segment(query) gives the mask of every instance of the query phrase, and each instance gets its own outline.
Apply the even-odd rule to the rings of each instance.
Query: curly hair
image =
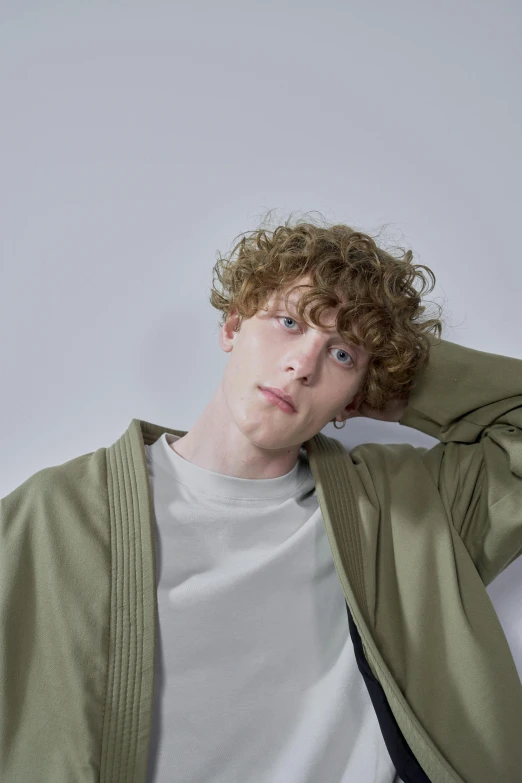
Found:
[[[219,256],[214,268],[210,304],[222,312],[221,325],[225,322],[234,307],[239,315],[238,330],[243,318],[249,318],[265,307],[271,295],[304,276],[309,276],[311,288],[307,288],[296,305],[298,314],[307,324],[322,328],[321,315],[325,309],[340,307],[336,320],[337,330],[344,339],[369,351],[370,363],[362,388],[364,403],[377,410],[383,410],[391,398],[407,396],[414,386],[414,377],[428,362],[432,335],[441,336],[442,324],[437,318],[420,319],[427,308],[421,303],[422,295],[433,291],[435,276],[427,266],[412,263],[413,251],[400,248],[401,255],[395,255],[379,247],[371,236],[343,224],[319,225],[309,220],[288,220],[272,229],[261,226],[253,231],[243,233],[228,254]],[[310,304],[309,319],[304,314]],[[420,291],[414,287],[420,281]],[[218,280],[222,291],[215,286]]]

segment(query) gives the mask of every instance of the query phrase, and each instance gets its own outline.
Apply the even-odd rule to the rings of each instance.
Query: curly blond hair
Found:
[[[428,363],[431,344],[430,335],[441,336],[442,322],[435,318],[420,319],[427,308],[421,303],[422,295],[433,291],[435,276],[427,266],[412,263],[413,251],[400,248],[401,254],[397,256],[379,247],[371,236],[343,224],[321,225],[308,219],[289,219],[272,229],[263,226],[242,234],[229,253],[219,256],[214,268],[210,304],[222,312],[221,325],[235,307],[239,315],[238,330],[243,318],[250,318],[266,305],[271,294],[286,287],[303,276],[310,276],[311,289],[306,289],[295,308],[306,324],[322,328],[321,315],[325,309],[340,307],[336,321],[337,331],[349,342],[366,347],[370,354],[370,362],[362,390],[364,403],[377,410],[383,410],[393,397],[406,397],[414,386],[414,376]],[[305,317],[305,310],[310,304],[309,319]],[[414,287],[420,281],[420,291]],[[218,280],[222,291],[215,286]]]

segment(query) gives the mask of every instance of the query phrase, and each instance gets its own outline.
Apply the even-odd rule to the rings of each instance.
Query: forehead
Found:
[[[298,299],[309,288],[313,287],[312,279],[310,275],[304,275],[281,287],[273,293],[277,296],[284,296],[290,292],[292,292],[291,296]]]
[[[269,299],[272,303],[279,302],[286,302],[291,305],[296,305],[307,291],[314,287],[309,276],[304,276],[274,291],[270,294]],[[331,313],[336,313],[341,306],[340,304],[337,308],[331,308]],[[309,304],[307,310],[313,305]]]

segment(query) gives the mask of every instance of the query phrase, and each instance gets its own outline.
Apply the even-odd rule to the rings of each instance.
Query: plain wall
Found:
[[[438,283],[430,299],[442,304],[449,323],[444,338],[478,349],[522,358],[520,305],[522,270],[518,240],[521,210],[521,5],[514,2],[361,2],[307,1],[110,3],[2,1],[0,5],[0,208],[1,452],[0,498],[39,469],[112,444],[135,417],[178,429],[189,429],[212,396],[228,358],[218,347],[218,316],[208,300],[216,251],[227,252],[236,234],[255,228],[266,209],[275,209],[284,220],[291,212],[318,210],[325,218],[375,232],[387,223],[389,241],[413,249],[416,262],[431,267]],[[519,559],[488,588],[522,676],[522,563]],[[324,430],[350,447],[367,440],[433,445],[433,439],[399,425],[356,419],[339,432],[330,425]]]

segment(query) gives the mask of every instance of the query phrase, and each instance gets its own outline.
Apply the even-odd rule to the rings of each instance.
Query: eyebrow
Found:
[[[356,350],[357,346],[348,340],[337,332],[333,332],[329,330],[323,330],[342,341],[351,346],[353,346]],[[294,295],[288,299],[288,305],[292,306],[296,309],[296,304],[299,300],[300,297]],[[275,305],[280,304],[285,304],[285,299],[284,295],[280,294],[275,298],[274,303]]]

